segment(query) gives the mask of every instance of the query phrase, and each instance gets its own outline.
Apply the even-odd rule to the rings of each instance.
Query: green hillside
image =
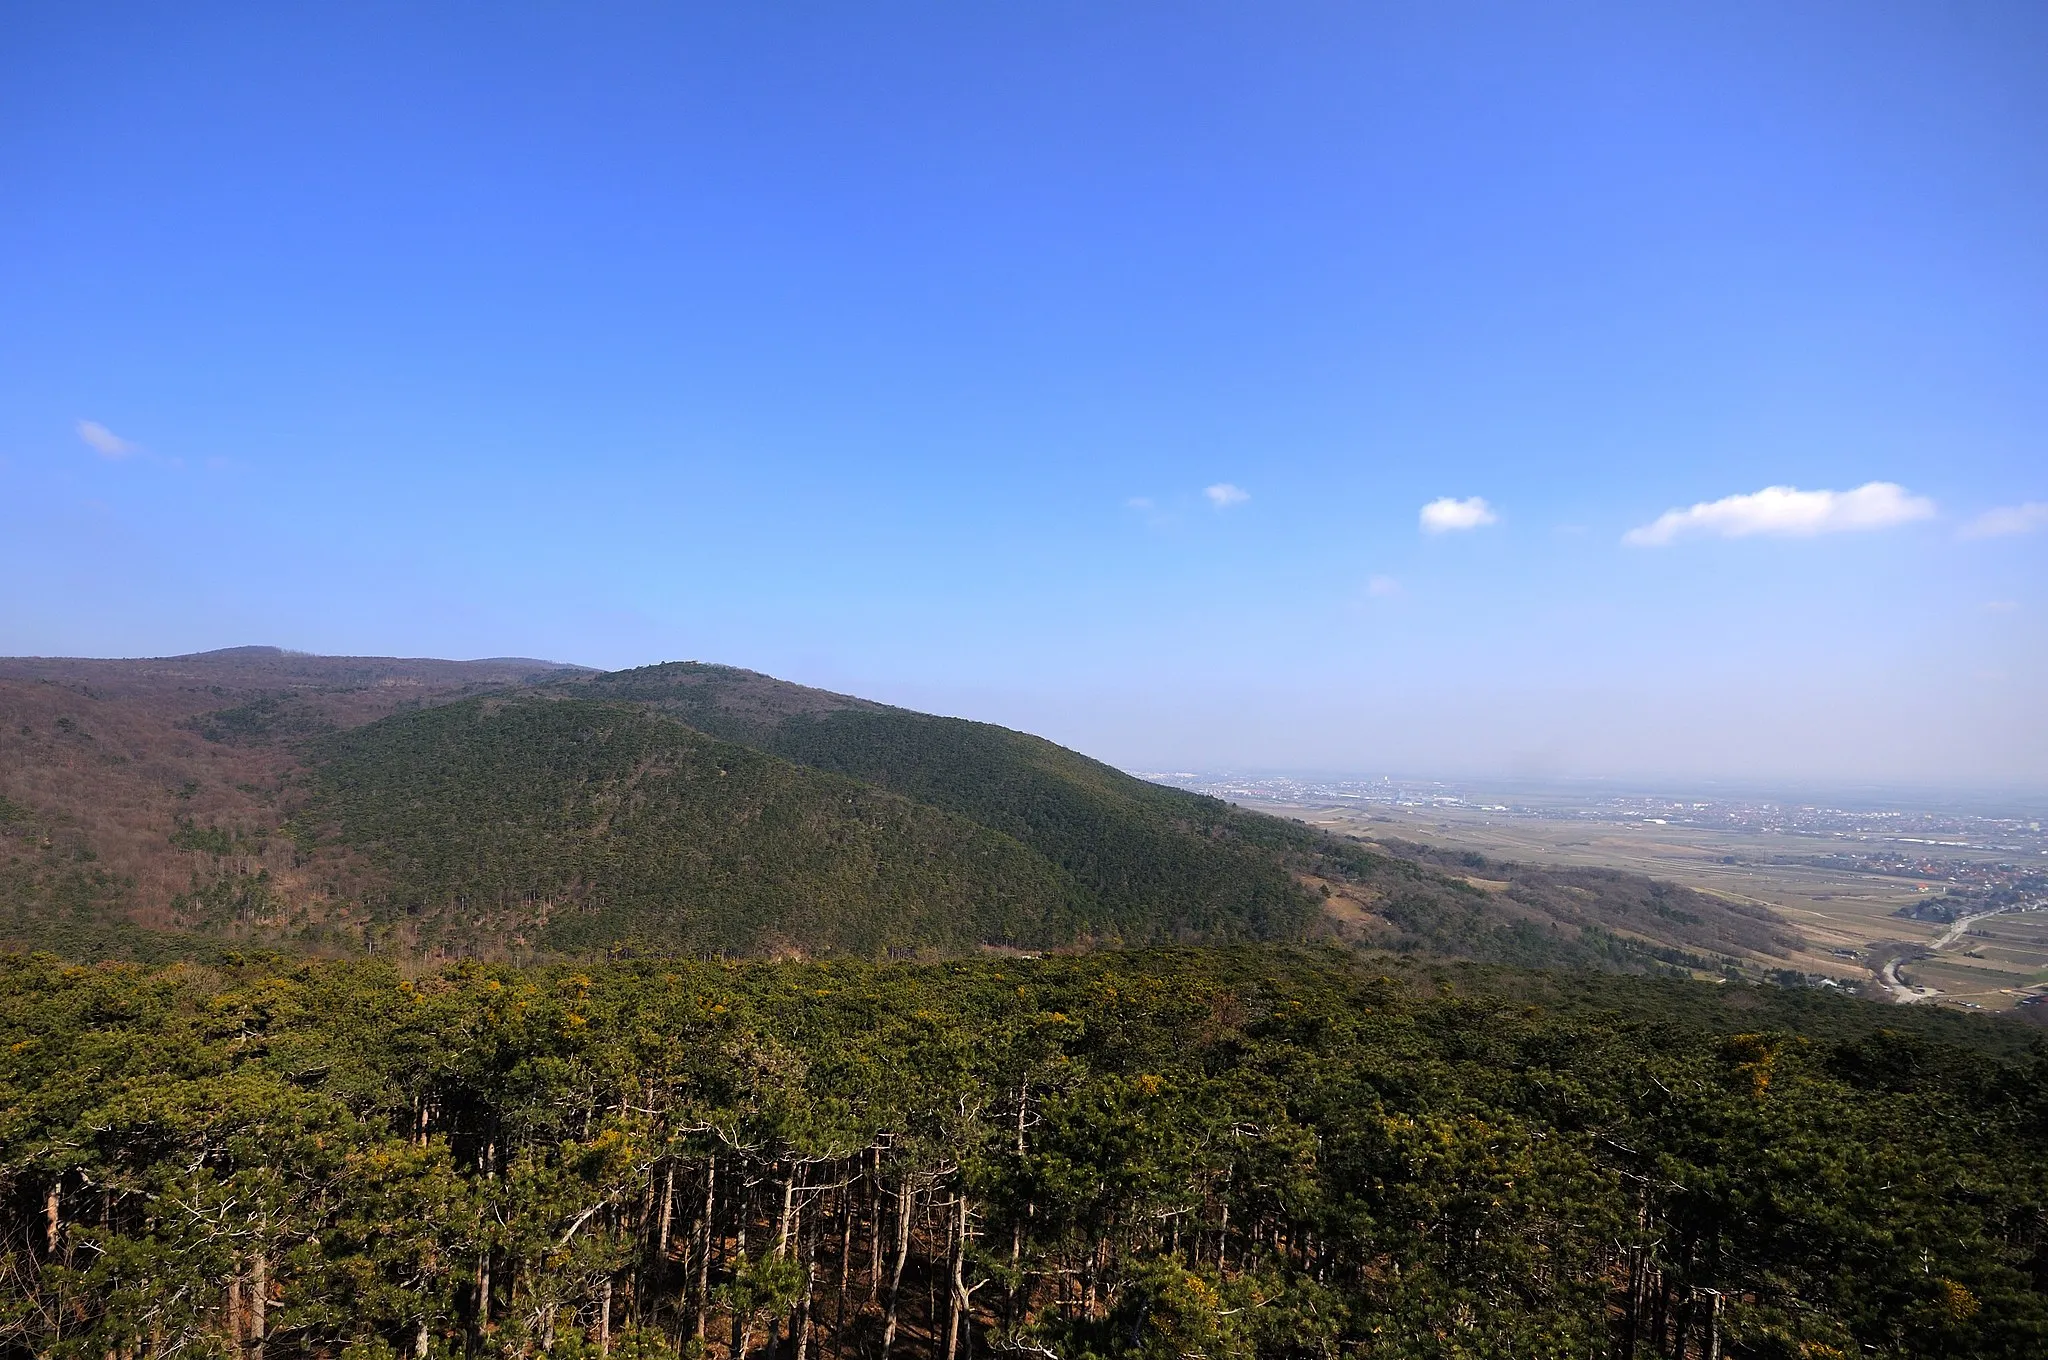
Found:
[[[608,674],[528,663],[298,657],[261,649],[146,661],[0,663],[0,942],[87,958],[209,957],[238,948],[504,957],[586,956],[612,951],[754,954],[954,954],[981,947],[1337,939],[1353,944],[1506,963],[1722,973],[1771,969],[1795,941],[1770,913],[1631,875],[1551,870],[1365,843],[1140,780],[1041,738],[984,723],[921,714],[727,667],[682,662]]]
[[[975,821],[1033,847],[1087,889],[1106,923],[1130,939],[1297,937],[1315,920],[1316,901],[1291,875],[1289,860],[1311,861],[1334,847],[1327,837],[1283,821],[1240,810],[1220,801],[1147,783],[1039,737],[983,723],[922,714],[798,687],[730,668],[677,663],[602,676],[588,683],[591,692],[656,708],[705,731],[752,745],[805,766],[853,778]]]
[[[1509,891],[1497,895],[1477,889],[1459,875],[1488,866],[1422,863],[1423,854],[1388,855],[1310,827],[1138,779],[1039,737],[984,723],[924,714],[800,686],[736,668],[684,661],[579,679],[557,687],[631,703],[812,768],[847,776],[975,821],[1037,850],[1087,891],[1094,916],[1127,941],[1293,939],[1328,929],[1346,933],[1342,916],[1322,917],[1330,893],[1363,904],[1353,935],[1362,942],[1497,962],[1648,969],[1718,967],[1729,957],[1782,955],[1791,935],[1767,912],[1629,875],[1584,873],[1571,876],[1496,864],[1487,872],[1512,872]]]
[[[1280,860],[1283,853],[1313,853],[1321,838],[1284,822],[1241,811],[1225,803],[1146,783],[1034,736],[984,724],[897,711],[849,711],[787,719],[764,743],[769,750],[801,764],[852,777],[973,819],[1032,846],[1091,889],[1121,928],[1143,932],[1151,922],[1172,933],[1227,934],[1241,923],[1259,934],[1296,932],[1310,902]]]
[[[622,705],[585,700],[512,697],[473,700],[397,715],[326,740],[313,750],[315,795],[302,820],[337,845],[363,853],[380,873],[383,909],[422,917],[444,937],[512,937],[570,952],[622,942],[693,951],[830,950],[872,955],[893,947],[1064,942],[1087,927],[1087,897],[1052,864],[1015,840],[929,806],[695,732],[671,720]]]

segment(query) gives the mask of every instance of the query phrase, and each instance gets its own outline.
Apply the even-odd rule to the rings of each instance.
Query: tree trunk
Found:
[[[947,1360],[955,1360],[962,1327],[970,1324],[968,1309],[970,1301],[964,1285],[964,1252],[968,1228],[968,1199],[963,1186],[956,1196],[954,1230],[949,1234],[950,1240],[948,1329],[945,1354]]]
[[[1010,1263],[1013,1276],[1012,1290],[1008,1310],[1009,1321],[1014,1327],[1020,1319],[1024,1311],[1029,1290],[1021,1268],[1021,1259],[1025,1222],[1025,1218],[1018,1218],[1013,1223],[1012,1246]],[[1028,1083],[1020,1083],[1018,1102],[1018,1113],[1015,1131],[1015,1152],[1021,1174],[1027,1154],[1026,1139],[1026,1116],[1028,1108]],[[1035,1205],[1027,1203],[1027,1218],[1035,1212]]]
[[[490,1253],[487,1247],[479,1256],[476,1281],[477,1298],[476,1319],[477,1335],[481,1338],[489,1329],[492,1286]]]
[[[797,1308],[797,1315],[792,1324],[792,1336],[794,1344],[794,1360],[806,1360],[812,1334],[813,1288],[816,1271],[816,1259],[819,1242],[819,1213],[809,1214],[805,1232],[805,1244],[803,1250],[804,1282]]]
[[[913,1192],[910,1179],[906,1176],[899,1191],[895,1255],[885,1316],[884,1334],[881,1350],[882,1360],[887,1360],[898,1328],[901,1284],[908,1253]]]
[[[854,1220],[854,1197],[850,1187],[840,1193],[839,1204],[842,1230],[839,1257],[838,1291],[842,1301],[848,1290],[850,1278],[850,1258]]]
[[[599,1294],[598,1348],[600,1355],[608,1355],[610,1346],[613,1285],[611,1279],[607,1278],[600,1285]]]
[[[696,1280],[694,1336],[701,1342],[705,1335],[710,1270],[713,1242],[713,1224],[716,1178],[716,1159],[714,1154],[708,1159],[701,1227],[701,1249]]]
[[[1623,1347],[1623,1360],[1634,1360],[1637,1349],[1639,1330],[1641,1279],[1642,1269],[1640,1248],[1629,1247],[1630,1260],[1627,1287],[1627,1301]]]
[[[881,1268],[881,1203],[883,1188],[880,1172],[880,1148],[871,1149],[870,1179],[871,1191],[870,1244],[869,1297],[871,1303],[879,1294]]]
[[[735,1309],[732,1319],[732,1341],[731,1350],[732,1360],[744,1360],[750,1335],[752,1319],[741,1315],[740,1311]],[[746,1245],[748,1209],[744,1180],[742,1182],[737,1218],[735,1258],[743,1267],[746,1261]]]
[[[661,1209],[658,1235],[657,1256],[665,1261],[668,1255],[672,1231],[674,1198],[674,1166],[672,1160],[666,1168],[661,1198]]]
[[[255,1360],[262,1360],[267,1332],[267,1291],[268,1287],[267,1256],[259,1251],[252,1259],[249,1307],[249,1341],[245,1351]]]
[[[785,1258],[789,1253],[795,1210],[796,1171],[793,1167],[790,1177],[784,1181],[782,1209],[775,1255],[779,1259]]]
[[[832,1328],[835,1335],[843,1338],[846,1331],[851,1272],[851,1254],[855,1221],[858,1211],[858,1198],[851,1182],[840,1193],[841,1234],[838,1289],[834,1297]]]

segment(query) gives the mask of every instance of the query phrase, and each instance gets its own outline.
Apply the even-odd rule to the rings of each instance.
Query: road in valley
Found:
[[[1914,1004],[1936,1000],[1943,995],[1938,989],[1915,986],[1906,982],[1899,976],[1898,967],[1908,956],[1901,954],[1888,957],[1876,971],[1877,981],[1896,1004]],[[1977,913],[1957,918],[1928,948],[1933,951],[1939,951],[1952,945],[1961,939],[1971,925],[2006,913],[2035,911],[2048,908],[2048,902],[2036,901]]]
[[[1942,994],[1936,989],[1914,986],[1903,981],[1899,976],[1897,970],[1902,957],[1894,956],[1885,961],[1877,972],[1877,980],[1896,1004],[1915,1004],[1934,1000]]]

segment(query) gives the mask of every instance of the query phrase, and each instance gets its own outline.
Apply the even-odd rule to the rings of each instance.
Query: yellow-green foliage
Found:
[[[2042,1231],[2048,1194],[2048,1060],[1996,1026],[1736,986],[1417,968],[1328,951],[1238,948],[921,965],[677,963],[529,970],[468,965],[414,978],[382,965],[243,962],[155,969],[0,958],[0,1349],[20,1355],[402,1356],[732,1353],[871,1358],[892,1326],[897,1355],[1017,1353],[1083,1360],[1620,1355],[2036,1357],[2048,1346]]]

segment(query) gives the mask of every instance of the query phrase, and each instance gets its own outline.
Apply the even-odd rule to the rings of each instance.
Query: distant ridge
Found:
[[[0,943],[149,957],[251,944],[317,951],[538,956],[613,952],[902,954],[1123,943],[1328,939],[1495,960],[1713,972],[1758,965],[1783,953],[1790,936],[1771,915],[1629,876],[1562,883],[1531,869],[1486,892],[1445,869],[1134,777],[1025,732],[911,711],[712,663],[676,662],[615,672],[523,658],[321,657],[254,645],[157,659],[0,658]]]
[[[30,664],[82,665],[136,667],[180,662],[193,663],[219,662],[224,663],[271,660],[363,666],[383,665],[402,666],[515,666],[599,673],[598,669],[571,662],[511,656],[458,660],[380,656],[333,656],[268,645],[243,645],[157,657],[137,658],[109,658],[66,656],[29,656],[0,658],[0,666]]]

